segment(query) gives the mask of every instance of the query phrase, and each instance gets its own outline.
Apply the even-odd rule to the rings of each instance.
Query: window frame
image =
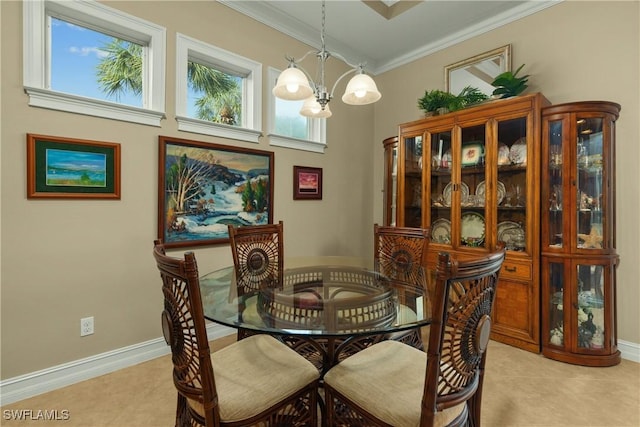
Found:
[[[268,134],[270,145],[274,146],[314,152],[323,154],[327,146],[326,141],[326,125],[327,119],[315,118],[308,118],[308,134],[312,139],[301,139],[275,133],[276,99],[269,87],[268,119]],[[272,67],[268,67],[268,81],[274,86],[281,71]]]
[[[262,64],[215,46],[177,32],[176,37],[176,120],[178,124],[178,130],[257,143],[262,135]],[[229,125],[202,120],[186,116],[188,112],[188,61],[194,61],[229,73],[233,73],[243,76],[242,92],[243,90],[241,121],[240,125]]]
[[[63,111],[160,127],[160,122],[165,116],[165,75],[166,29],[160,26],[93,1],[82,1],[31,0],[23,2],[23,84],[31,106]],[[145,50],[143,73],[143,108],[50,90],[50,64],[48,44],[50,40],[49,32],[50,16],[54,17],[116,37],[142,44]]]

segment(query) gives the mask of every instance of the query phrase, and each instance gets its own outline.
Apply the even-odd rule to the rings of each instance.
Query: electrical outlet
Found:
[[[80,319],[80,336],[85,336],[90,335],[94,333],[94,317],[92,316],[93,317],[88,317]]]

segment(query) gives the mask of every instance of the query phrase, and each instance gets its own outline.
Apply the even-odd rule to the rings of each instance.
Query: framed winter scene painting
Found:
[[[158,236],[168,248],[218,244],[229,242],[228,224],[241,226],[273,223],[273,189],[274,153],[270,152],[160,136],[159,143]]]

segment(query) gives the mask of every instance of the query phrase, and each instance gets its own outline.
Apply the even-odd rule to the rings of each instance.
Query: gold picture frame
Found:
[[[507,71],[511,71],[511,44],[500,47],[446,66],[444,70],[445,78],[445,91],[458,95],[465,87],[470,86],[478,89],[487,96],[491,96],[494,88],[491,84],[497,75]]]

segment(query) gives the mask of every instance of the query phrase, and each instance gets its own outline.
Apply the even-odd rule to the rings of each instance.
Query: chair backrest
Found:
[[[162,289],[164,296],[164,309],[162,313],[162,327],[165,340],[171,349],[174,368],[173,373],[174,384],[178,392],[178,404],[176,425],[193,425],[192,418],[198,418],[188,408],[187,399],[196,401],[203,405],[205,420],[198,420],[198,424],[210,426],[219,424],[219,414],[216,409],[218,399],[212,367],[199,285],[198,268],[194,253],[188,252],[184,254],[184,259],[170,257],[166,255],[164,246],[160,240],[155,240],[153,253],[162,281]]]
[[[276,224],[257,225],[236,227],[232,225],[228,226],[230,242],[236,277],[236,281],[239,295],[265,288],[279,286],[283,276],[283,221]]]
[[[430,238],[430,232],[428,228],[418,228],[383,226],[374,223],[374,258],[375,270],[386,276],[407,283],[420,283],[420,279],[415,276],[422,273],[421,267],[425,265],[428,246]]]
[[[427,355],[427,365],[422,409],[423,425],[432,425],[435,412],[468,401],[472,419],[479,421],[481,396],[486,352],[491,330],[491,316],[499,274],[505,255],[504,243],[500,242],[496,251],[458,262],[448,253],[439,253],[436,274],[436,285]]]

